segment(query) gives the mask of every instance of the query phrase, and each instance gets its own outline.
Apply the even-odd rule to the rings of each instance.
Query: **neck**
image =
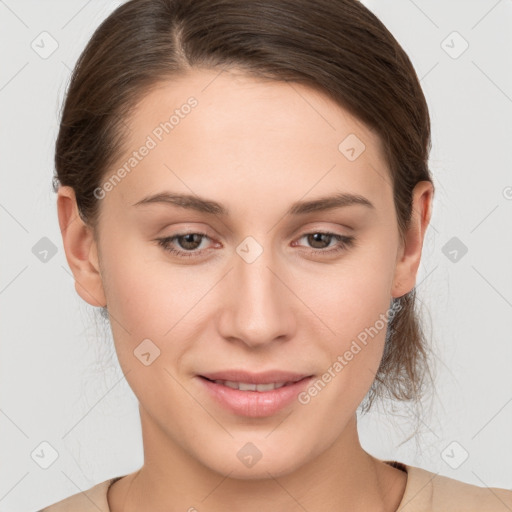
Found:
[[[169,438],[141,407],[141,415],[145,460],[140,470],[118,481],[109,488],[108,499],[111,512],[133,512],[137,510],[171,510],[220,512],[227,510],[243,510],[247,512],[286,511],[359,512],[371,510],[382,512],[395,511],[405,490],[407,475],[373,457],[363,450],[359,442],[356,415],[349,421],[343,432],[327,450],[292,471],[272,472],[267,471],[261,477],[248,479],[232,478],[227,474],[221,474],[201,463]]]

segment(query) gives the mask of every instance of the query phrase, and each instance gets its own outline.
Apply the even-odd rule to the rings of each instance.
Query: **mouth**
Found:
[[[294,384],[299,381],[273,382],[263,384],[259,384],[244,382],[240,382],[225,380],[220,380],[218,379],[214,380],[201,376],[203,378],[207,380],[216,384],[228,387],[232,389],[243,391],[250,391],[265,392],[280,388],[285,386],[289,386]]]
[[[239,416],[254,417],[262,417],[271,416],[297,401],[297,396],[309,383],[313,379],[314,375],[303,375],[280,372],[268,372],[264,374],[251,374],[243,372],[224,372],[222,373],[197,375],[198,379],[207,392],[209,398],[226,410]]]

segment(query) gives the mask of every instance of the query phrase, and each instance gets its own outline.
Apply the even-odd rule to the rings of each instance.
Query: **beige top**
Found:
[[[408,478],[404,494],[396,512],[512,512],[512,490],[482,487],[466,483],[416,467],[407,465],[396,461],[383,461],[408,473]],[[105,481],[94,486],[88,490],[71,496],[38,512],[110,512],[107,500],[107,491],[109,486],[122,477],[120,476]]]

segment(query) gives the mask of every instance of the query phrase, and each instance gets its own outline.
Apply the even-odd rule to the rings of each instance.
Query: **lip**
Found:
[[[253,373],[240,370],[226,370],[216,372],[199,374],[201,376],[211,380],[223,380],[256,384],[266,384],[274,382],[295,382],[312,375],[306,374],[301,374],[277,370],[273,370],[257,373]]]
[[[312,375],[300,375],[287,372],[276,371],[254,374],[241,371],[227,371],[200,375],[196,376],[201,385],[205,387],[210,397],[218,404],[236,415],[255,418],[271,416],[293,403],[299,394],[309,383],[313,379]],[[294,382],[277,389],[266,391],[243,391],[235,389],[213,382],[213,380],[224,380],[257,384],[267,384],[273,382]]]

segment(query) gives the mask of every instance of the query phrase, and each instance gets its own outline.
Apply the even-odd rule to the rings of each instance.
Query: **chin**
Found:
[[[297,455],[305,453],[300,447],[289,444],[284,449],[282,444],[271,446],[268,442],[255,440],[255,442],[245,441],[236,444],[235,448],[227,447],[219,453],[211,454],[212,459],[202,462],[212,470],[233,479],[250,480],[267,479],[273,477],[281,477],[293,472],[306,462]],[[226,456],[231,452],[233,456]]]

